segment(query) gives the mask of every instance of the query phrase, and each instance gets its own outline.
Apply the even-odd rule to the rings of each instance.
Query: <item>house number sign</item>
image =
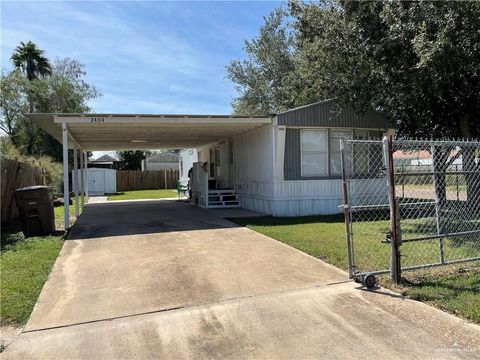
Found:
[[[102,117],[91,117],[91,122],[94,123],[104,123],[104,118]]]

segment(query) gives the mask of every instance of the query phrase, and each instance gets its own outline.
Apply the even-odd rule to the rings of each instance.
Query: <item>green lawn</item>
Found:
[[[54,208],[55,220],[58,221],[63,221],[64,217],[64,206],[59,206]],[[69,205],[69,210],[70,216],[74,215],[75,213],[75,205]]]
[[[55,221],[55,225],[57,230],[63,230],[64,228],[64,206],[59,206],[54,208]],[[75,206],[74,204],[69,206],[70,224],[73,224],[75,220]],[[81,212],[81,206],[79,206],[80,214]]]
[[[169,198],[173,198],[177,197],[177,191],[173,189],[163,189],[159,190],[146,190],[126,191],[120,194],[114,194],[108,195],[108,201],[115,200],[126,200],[149,199],[156,199]]]
[[[400,293],[411,298],[428,303],[439,308],[480,324],[480,262],[474,263],[467,263],[460,265],[454,265],[444,268],[434,268],[426,270],[421,270],[413,272],[404,272],[404,282],[398,286],[393,284],[386,278],[381,280],[382,284],[387,286]]]
[[[348,266],[346,253],[345,228],[342,215],[288,218],[278,218],[268,217],[232,219],[237,223],[276,239],[345,270]],[[444,309],[480,323],[480,270],[478,266],[471,271],[453,272],[445,267],[427,271],[403,272],[406,281],[399,290],[410,297],[431,303]],[[389,224],[387,220],[358,223],[354,223],[353,230],[355,234],[354,248],[355,254],[355,260],[359,270],[368,271],[388,269],[389,257],[389,245],[381,242],[385,237]],[[438,249],[437,240],[408,243],[401,245],[402,262],[404,266],[436,262],[438,255]],[[467,254],[471,256],[480,255],[480,248],[468,242],[461,246],[448,239],[443,242],[446,259],[454,259],[463,258]],[[414,235],[418,224],[413,220],[409,220],[402,230],[410,236]],[[393,287],[385,278],[381,278],[382,285]],[[454,269],[462,269],[472,265],[464,264],[463,267],[458,267]],[[454,288],[452,284],[457,284],[458,288]]]
[[[0,301],[1,305],[0,310],[0,325],[8,324],[21,325],[26,323],[36,301],[63,244],[61,237],[55,236],[24,238],[22,233],[18,231],[3,232],[1,237],[2,243],[0,257],[0,265],[1,269],[0,278]]]

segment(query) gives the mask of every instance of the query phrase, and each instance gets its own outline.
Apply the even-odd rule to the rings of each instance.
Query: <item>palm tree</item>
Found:
[[[21,70],[27,77],[30,82],[40,77],[45,77],[51,74],[52,70],[48,58],[44,56],[44,51],[38,48],[36,44],[30,41],[26,42],[28,43],[21,42],[19,46],[15,49],[11,59],[15,67]]]

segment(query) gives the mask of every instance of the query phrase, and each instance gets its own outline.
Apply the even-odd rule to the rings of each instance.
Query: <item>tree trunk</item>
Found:
[[[480,178],[479,165],[475,163],[476,154],[477,148],[473,147],[464,147],[462,155],[462,169],[464,173],[467,191],[467,201],[475,213],[479,212],[480,208]],[[460,121],[460,129],[463,138],[468,139],[472,137],[470,126],[467,116]]]
[[[448,158],[448,151],[437,146],[433,145],[431,148],[434,176],[435,197],[437,202],[440,207],[446,204],[447,199],[446,190],[446,177],[445,173],[446,169],[446,165]]]

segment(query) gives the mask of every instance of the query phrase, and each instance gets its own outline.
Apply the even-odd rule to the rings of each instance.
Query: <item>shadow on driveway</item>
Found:
[[[146,234],[179,231],[186,231],[231,228],[238,226],[230,222],[210,214],[205,210],[181,201],[137,201],[131,202],[90,204],[85,207],[84,211],[73,226],[66,240],[78,240],[105,237]]]

